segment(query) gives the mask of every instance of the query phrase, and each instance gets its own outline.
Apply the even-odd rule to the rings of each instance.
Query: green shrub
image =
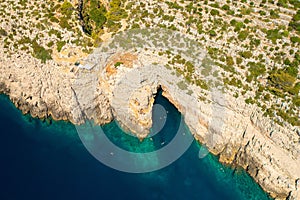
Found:
[[[248,104],[254,104],[255,103],[255,99],[254,101],[251,97],[249,98],[248,98],[244,101]]]
[[[268,116],[273,117],[274,116],[274,112],[273,109],[268,108],[267,110],[266,108],[266,111],[264,115],[264,116]]]
[[[237,22],[235,19],[232,19],[230,22],[231,27],[232,26],[235,26]]]
[[[134,29],[139,29],[140,27],[140,25],[136,23],[132,24],[131,28]]]
[[[267,38],[271,40],[273,44],[276,44],[277,39],[282,39],[282,34],[278,32],[281,30],[277,29],[272,29],[274,30],[267,30]]]
[[[99,11],[101,10],[94,8],[96,9],[92,9],[90,12],[90,19],[94,21],[96,25],[97,28],[102,28],[103,24],[106,22],[106,18],[102,12],[103,11]]]
[[[240,52],[240,55],[244,58],[248,59],[252,57],[252,53],[249,51],[242,51],[244,52]]]
[[[217,34],[214,30],[210,30],[209,33],[209,35],[213,37],[217,36]]]
[[[234,61],[232,57],[230,56],[226,56],[226,63],[229,67],[230,66],[234,65]]]
[[[226,13],[229,15],[234,15],[236,13],[232,10],[228,10]]]
[[[296,36],[295,37],[291,37],[290,39],[292,43],[299,43],[300,45],[300,38]],[[300,27],[300,24],[299,25]]]
[[[59,24],[62,28],[71,29],[71,27],[67,18],[66,17],[62,17],[60,20]]]
[[[289,0],[289,3],[293,5],[295,9],[300,8],[300,4],[299,0]]]
[[[247,15],[251,14],[252,10],[251,8],[242,8],[241,11],[242,16],[243,15]]]
[[[283,92],[282,91],[282,90],[272,87],[268,87],[268,90],[273,94],[276,96],[283,98],[284,96]]]
[[[71,18],[71,16],[73,12],[74,9],[71,3],[67,1],[64,1],[64,2],[61,6],[60,10],[62,14],[63,15],[68,18]]]
[[[36,41],[37,40],[33,40],[32,44],[33,52],[33,56],[37,58],[38,59],[39,59],[44,63],[48,60],[52,59],[51,55],[51,51],[50,50],[46,50],[44,47],[39,45]]]
[[[7,36],[8,35],[7,31],[1,28],[0,29],[0,36]]]
[[[53,40],[52,42],[51,40],[47,45],[48,47],[52,47],[54,44]]]
[[[296,62],[295,65],[299,64],[297,65],[299,65],[300,59],[300,52],[294,54],[296,55],[294,56],[295,58],[294,62],[293,61],[292,66],[295,61]]]
[[[226,10],[226,11],[230,10],[230,6],[226,4],[222,6],[222,10]]]
[[[296,78],[298,74],[298,67],[293,65],[291,62],[290,64],[285,70],[285,72],[292,76]]]
[[[266,12],[262,10],[260,10],[259,13],[261,16],[265,16],[266,14]]]
[[[264,96],[264,100],[269,101],[271,98],[270,94],[268,93]]]
[[[66,43],[65,41],[58,41],[57,44],[57,51],[60,52],[61,51],[63,47]]]
[[[194,74],[195,69],[194,65],[190,62],[189,61],[185,63],[185,66],[188,72],[192,74],[193,72]]]
[[[243,22],[238,22],[233,26],[235,26],[234,30],[235,32],[239,32],[242,28],[245,28],[245,26]]]
[[[298,107],[300,106],[300,95],[299,97],[298,95],[294,97],[293,100],[293,104]]]
[[[236,57],[236,62],[238,65],[242,63],[243,59],[240,57]]]
[[[229,81],[229,79],[225,80],[225,84],[226,83],[233,86],[240,88],[244,87],[243,86],[242,82],[240,81],[242,80],[237,79],[233,77],[233,79],[232,77]]]
[[[120,62],[117,62],[113,65],[116,67],[118,67],[122,65],[124,63]]]
[[[219,8],[220,7],[218,3],[216,2],[217,3],[213,3],[208,6],[210,6],[215,8]]]
[[[59,21],[55,16],[51,16],[50,19],[50,21],[55,23],[59,23]]]
[[[290,27],[295,30],[299,33],[300,33],[300,8],[295,15],[293,17],[289,24]]]
[[[20,45],[25,44],[31,44],[32,43],[31,39],[27,36],[23,37],[18,41],[19,46]]]
[[[105,8],[101,3],[100,1],[96,0],[83,0],[82,9],[80,13],[82,17],[83,21],[83,31],[89,35],[93,35],[95,33],[99,32],[99,29],[102,29],[104,24],[107,22],[107,16],[105,15],[109,15],[110,17],[114,15],[113,13],[108,14]],[[113,11],[111,12],[115,12],[115,6],[120,4],[117,3],[116,5],[116,1],[112,1],[111,3],[113,7]]]
[[[178,10],[182,10],[184,8],[182,7],[176,2],[166,2],[166,3],[170,8]]]
[[[106,16],[109,20],[116,21],[120,21],[122,19],[126,18],[128,15],[126,11],[122,8],[122,1],[120,0],[111,0],[110,3],[110,7],[109,11],[106,15]]]
[[[202,88],[203,89],[208,90],[209,88],[206,82],[202,80],[198,79],[196,80],[195,81],[196,85]]]
[[[283,92],[289,92],[293,93],[293,87],[296,80],[296,78],[285,72],[281,70],[282,71],[277,71],[271,74],[268,79],[269,80],[269,84],[274,87],[278,89],[283,90]]]
[[[271,10],[270,13],[270,17],[274,19],[275,19],[279,18],[279,14],[274,10]]]
[[[294,87],[289,89],[288,92],[292,95],[298,95],[300,90],[300,82],[299,82],[297,83],[296,83]]]
[[[256,46],[256,47],[260,45],[261,41],[258,39],[253,39],[250,41],[250,45],[252,45]]]
[[[214,16],[219,15],[219,11],[215,9],[212,9],[210,13],[213,17]]]
[[[289,31],[288,30],[284,30],[282,34],[284,37],[288,37],[289,35]]]
[[[255,79],[259,76],[264,75],[266,71],[266,66],[261,63],[249,62],[248,64],[249,68],[248,70],[250,74],[247,77],[247,79],[249,82],[253,80],[254,79]]]
[[[248,37],[249,33],[248,31],[241,31],[238,36],[238,39],[242,41],[246,39]]]
[[[283,7],[287,7],[288,0],[278,0],[277,5]]]

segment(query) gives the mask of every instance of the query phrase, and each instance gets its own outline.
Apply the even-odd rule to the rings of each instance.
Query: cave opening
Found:
[[[161,86],[158,86],[157,91],[154,97],[154,101],[152,109],[152,126],[149,134],[145,139],[141,140],[133,134],[128,134],[118,126],[114,126],[118,123],[115,121],[103,127],[107,137],[115,144],[121,148],[133,152],[140,152],[138,153],[147,152],[151,152],[161,148],[167,145],[174,138],[178,131],[181,121],[181,114],[177,109],[167,98],[163,96],[163,90]]]
[[[175,135],[179,126],[180,122],[181,116],[180,112],[177,109],[167,98],[163,96],[163,92],[164,92],[161,86],[159,85],[157,89],[157,92],[155,96],[152,111],[152,129],[151,127],[149,136],[151,137],[155,137],[160,141],[160,145],[164,145],[171,141]]]

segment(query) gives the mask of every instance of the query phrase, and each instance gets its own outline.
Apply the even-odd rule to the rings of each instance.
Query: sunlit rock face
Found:
[[[288,197],[292,199],[300,199],[300,182],[300,151],[299,136],[296,129],[293,129],[289,126],[281,127],[264,117],[257,106],[245,104],[243,97],[235,98],[223,92],[224,91],[211,81],[210,87],[206,89],[188,80],[184,73],[180,74],[180,70],[168,67],[168,55],[160,55],[152,49],[122,49],[117,51],[113,45],[106,52],[102,49],[96,51],[78,67],[67,69],[57,66],[50,62],[46,67],[24,58],[29,64],[23,65],[7,62],[0,69],[0,90],[8,94],[14,103],[24,112],[30,112],[33,116],[44,117],[51,115],[55,119],[69,120],[76,124],[83,123],[87,120],[91,120],[98,124],[104,124],[116,119],[124,129],[134,133],[141,139],[146,137],[152,125],[152,109],[155,96],[159,87],[163,89],[163,94],[183,115],[185,121],[193,135],[215,155],[220,155],[220,161],[245,168],[254,179],[268,192],[274,197],[281,199]],[[202,62],[205,57],[205,53],[195,53],[199,61],[193,75],[200,79],[197,75],[201,67],[205,67]],[[213,66],[211,70],[218,70],[217,66]]]
[[[140,81],[133,83],[139,87],[134,89],[129,85],[125,84],[123,85],[119,85],[117,90],[114,90],[114,97],[112,100],[112,106],[114,111],[114,115],[117,120],[122,124],[124,128],[133,133],[137,135],[141,139],[146,137],[149,133],[152,126],[152,109],[154,101],[154,97],[157,90],[157,86],[152,82],[151,84],[143,85]]]
[[[107,96],[110,102],[114,118],[117,119],[124,129],[136,134],[141,139],[146,137],[152,125],[151,113],[155,96],[158,88],[161,87],[163,91],[163,95],[184,115],[184,120],[196,138],[202,143],[213,153],[220,156],[220,160],[225,163],[238,165],[246,169],[265,190],[278,199],[286,198],[290,194],[296,198],[299,192],[299,185],[295,183],[299,180],[300,172],[296,167],[300,165],[299,157],[300,153],[299,142],[299,137],[295,131],[280,127],[263,117],[261,112],[256,107],[245,104],[243,98],[235,98],[215,89],[208,92],[192,84],[187,84],[186,89],[179,85],[186,80],[177,76],[164,66],[164,60],[156,60],[154,65],[155,56],[150,55],[146,52],[141,52],[135,55],[135,60],[130,67],[126,66],[120,66],[113,75],[109,73],[107,80],[111,85],[110,89]],[[206,93],[205,100],[201,100],[197,97]],[[286,163],[289,163],[289,167],[286,167]]]

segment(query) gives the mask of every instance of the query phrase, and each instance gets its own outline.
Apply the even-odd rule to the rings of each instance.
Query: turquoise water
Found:
[[[167,167],[154,172],[141,174],[131,174],[117,171],[102,164],[89,154],[80,140],[73,124],[61,121],[56,122],[49,120],[43,121],[32,118],[28,115],[23,115],[18,111],[5,95],[0,95],[0,125],[1,129],[0,152],[1,159],[0,172],[1,187],[0,192],[0,199],[122,199],[211,199],[256,199],[263,200],[269,198],[244,170],[234,170],[219,163],[217,157],[210,154],[202,159],[197,158],[200,145],[194,141],[182,157]],[[150,151],[158,147],[162,140],[171,142],[173,135],[167,133],[176,127],[176,121],[180,116],[176,109],[163,98],[159,97],[159,101],[170,109],[170,118],[161,134],[157,135],[151,140],[146,140],[142,143],[135,138],[122,132],[114,121],[103,127],[111,141],[125,149],[133,151]]]

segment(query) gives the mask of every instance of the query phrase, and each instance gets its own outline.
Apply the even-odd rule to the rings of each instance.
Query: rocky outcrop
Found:
[[[137,62],[138,64],[126,73],[126,78],[122,79],[120,88],[123,93],[119,93],[118,88],[113,91],[114,96],[112,102],[116,98],[127,96],[125,101],[121,104],[111,104],[115,108],[117,117],[130,130],[139,132],[142,129],[138,128],[145,120],[145,115],[148,122],[150,115],[146,115],[142,113],[135,115],[140,109],[131,106],[131,101],[136,101],[141,106],[138,108],[151,108],[152,99],[155,94],[156,89],[160,86],[163,91],[163,95],[172,102],[183,115],[186,123],[193,134],[200,142],[208,147],[209,151],[216,155],[220,155],[220,162],[243,167],[262,187],[266,191],[273,197],[277,199],[300,199],[299,181],[300,173],[299,167],[300,163],[300,138],[296,130],[288,126],[284,128],[276,124],[269,119],[264,117],[259,109],[254,105],[245,104],[243,98],[235,98],[220,91],[212,89],[208,92],[200,88],[193,85],[188,85],[186,89],[182,89],[179,85],[183,80],[164,67],[163,61],[156,61],[155,65],[151,64],[155,57],[151,56],[140,55]],[[201,101],[198,97],[204,93],[206,93],[206,101]],[[133,120],[130,117],[133,112]],[[129,119],[130,123],[125,122]],[[139,136],[144,137],[145,134]]]
[[[158,87],[162,88],[164,96],[170,100],[184,116],[185,121],[193,135],[214,154],[220,156],[220,161],[225,163],[243,167],[271,196],[280,199],[300,199],[300,142],[299,131],[288,126],[284,128],[277,125],[267,118],[263,117],[259,109],[252,105],[245,104],[243,98],[234,98],[218,90],[206,91],[194,85],[186,85],[182,87],[185,81],[182,77],[177,75],[165,67],[166,61],[146,52],[132,52],[123,57],[120,53],[121,60],[117,59],[122,64],[114,65],[110,63],[116,58],[102,57],[93,57],[94,61],[98,64],[87,69],[65,66],[60,66],[50,61],[46,66],[25,55],[17,56],[10,58],[2,57],[0,61],[2,66],[0,70],[0,91],[9,95],[10,99],[25,113],[30,113],[32,116],[42,118],[50,116],[57,120],[68,120],[76,124],[83,123],[86,119],[93,120],[98,124],[108,123],[114,118],[121,122],[123,127],[135,133],[141,138],[146,137],[152,124],[151,113],[155,95]],[[207,100],[203,101],[198,97],[204,95]]]
[[[75,86],[73,83],[77,76],[84,76],[84,70],[79,71],[75,75],[75,70],[67,66],[60,66],[53,61],[49,61],[46,65],[28,55],[12,55],[11,59],[4,56],[0,58],[1,67],[0,70],[0,92],[7,94],[16,106],[25,113],[29,113],[34,117],[45,118],[50,116],[55,120],[67,120],[76,123],[83,123],[82,112],[84,112],[89,119],[92,119],[101,124],[110,122],[112,117],[106,97],[100,95],[96,96],[92,99],[85,98],[86,101],[90,100],[87,104],[77,105],[75,99],[83,96],[89,97],[85,94],[89,91],[90,82],[83,81],[81,82],[77,81]],[[76,88],[76,92],[74,93],[73,87]],[[81,79],[85,81],[90,79]]]

